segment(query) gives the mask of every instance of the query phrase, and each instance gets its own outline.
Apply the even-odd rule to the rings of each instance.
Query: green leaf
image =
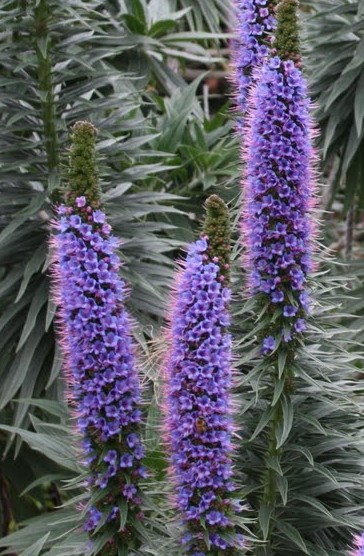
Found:
[[[123,20],[124,20],[129,30],[134,33],[142,35],[146,33],[146,31],[145,24],[136,17],[130,14],[124,14],[123,16]]]
[[[282,502],[284,506],[286,506],[288,497],[288,482],[285,476],[277,475],[275,479],[278,490],[281,496]]]
[[[41,409],[52,415],[58,417],[63,420],[69,417],[69,412],[66,404],[57,401],[44,399],[28,398],[29,399],[22,398],[16,399],[16,403],[23,404],[36,407]]]
[[[146,26],[146,6],[144,2],[145,1],[137,0],[125,0],[125,3],[129,13],[134,15],[136,19],[140,21],[143,25],[145,28]]]
[[[315,466],[317,472],[323,476],[331,482],[335,487],[339,488],[341,486],[340,485],[337,479],[330,469],[327,467],[321,464],[316,463]]]
[[[364,171],[364,162],[363,158],[364,148],[364,141],[362,140],[355,155],[352,160],[350,165],[347,171],[346,180],[346,193],[344,207],[344,211],[347,212],[353,204],[357,193],[359,188],[359,196],[361,204],[364,197],[364,187],[363,183]]]
[[[25,292],[28,286],[29,282],[33,275],[39,271],[44,263],[45,255],[46,250],[45,245],[40,245],[34,253],[25,267],[23,274],[23,278],[20,286],[18,294],[15,300],[15,304],[21,299]]]
[[[39,37],[36,42],[36,44],[43,58],[43,59],[47,59],[48,49],[48,35],[40,37]]]
[[[364,70],[364,39],[362,39],[358,44],[356,48],[356,50],[352,59],[349,64],[345,67],[344,73],[346,73],[359,68],[360,70]]]
[[[28,207],[24,209],[15,215],[12,221],[4,228],[0,234],[0,246],[3,245],[10,235],[14,233],[26,220],[40,209],[44,203],[47,196],[46,192],[38,193],[31,202]]]
[[[264,411],[256,428],[250,439],[250,441],[254,440],[267,425],[271,421],[273,416],[275,412],[275,408],[273,407],[269,407]]]
[[[47,309],[45,323],[45,330],[47,333],[54,319],[57,310],[57,306],[54,301],[51,295],[48,299],[47,305]]]
[[[361,136],[363,128],[364,112],[364,70],[360,77],[356,87],[354,109],[356,127],[358,136]]]
[[[9,306],[4,310],[0,319],[0,333],[7,329],[9,323],[16,317],[20,320],[24,319],[23,314],[24,308],[29,304],[31,297],[29,293],[28,295],[24,296],[20,303],[16,304],[13,304]]]
[[[302,453],[306,458],[309,462],[312,467],[314,464],[314,460],[312,455],[310,451],[307,447],[303,446],[299,446],[291,444],[290,444],[288,448],[293,451],[296,451]]]
[[[50,535],[49,531],[46,535],[45,535],[34,544],[30,547],[26,549],[22,552],[22,556],[39,556]]]
[[[280,456],[278,455],[272,455],[266,458],[266,464],[269,469],[273,469],[279,476],[283,476],[283,472],[281,467]]]
[[[100,554],[101,551],[107,543],[111,538],[113,533],[109,532],[104,532],[102,535],[98,536],[94,539],[92,541],[92,554],[96,554],[94,555]]]
[[[38,316],[47,300],[47,296],[48,292],[47,284],[44,279],[41,284],[36,291],[32,301],[28,312],[27,317],[22,330],[21,336],[18,343],[16,351],[18,352],[24,345],[29,337],[35,326]]]
[[[43,330],[39,327],[34,327],[31,332],[28,340],[22,349],[17,353],[11,366],[3,382],[3,387],[0,393],[0,409],[4,407],[14,396],[27,378],[27,380],[34,380],[34,377],[27,377],[27,373],[29,363],[32,359],[43,336]]]
[[[37,432],[37,433],[14,427],[2,424],[0,424],[0,429],[18,435],[33,449],[43,454],[51,460],[61,466],[78,473],[80,472],[80,468],[76,462],[75,453],[72,448],[65,444],[64,439],[64,434],[61,439],[51,435]]]
[[[280,351],[279,349],[278,360],[278,374],[280,380],[286,368],[287,355],[287,351],[281,349]]]
[[[150,403],[149,407],[145,431],[145,441],[149,451],[156,451],[160,444],[160,437],[159,424],[161,419],[161,415],[160,410],[155,399],[153,398]]]
[[[273,408],[276,405],[280,398],[284,390],[285,385],[286,381],[284,378],[281,378],[275,381],[274,390],[274,394],[272,402],[271,406],[272,404]]]
[[[48,390],[56,379],[57,379],[61,371],[63,363],[63,358],[59,347],[56,343],[55,349],[52,367],[51,367],[47,384],[46,385],[45,389]]]
[[[335,519],[329,510],[317,499],[310,496],[307,496],[303,494],[298,494],[293,496],[300,501],[305,503],[319,511],[320,514],[324,514],[327,517],[333,522],[337,521]]]
[[[181,142],[184,133],[187,120],[197,108],[196,97],[196,91],[204,76],[202,75],[188,86],[174,94],[170,100],[165,100],[165,106],[167,114],[163,121],[163,134],[158,138],[157,145],[159,150],[175,153],[177,147]]]
[[[32,490],[47,483],[56,482],[69,479],[69,474],[64,473],[62,474],[58,473],[58,474],[43,475],[29,484],[27,486],[20,494],[21,498],[23,496]]]
[[[280,399],[280,404],[282,412],[282,421],[278,423],[275,433],[276,438],[277,442],[277,448],[279,448],[284,444],[288,437],[291,431],[293,423],[294,413],[292,402],[290,398],[286,396],[282,396]]]
[[[126,524],[128,519],[128,505],[126,500],[122,499],[119,503],[120,517],[120,522],[119,529],[120,531],[124,530]]]
[[[170,31],[175,28],[176,22],[173,20],[161,20],[163,21],[158,21],[153,24],[148,32],[149,36],[158,38],[161,37],[166,34]]]
[[[33,396],[39,395],[39,388],[37,388],[37,382],[40,372],[51,349],[51,346],[47,339],[43,337],[33,356],[28,368],[27,376],[20,388],[19,396],[24,399],[30,398]],[[15,408],[13,423],[16,426],[21,426],[24,420],[28,418],[28,406],[25,404],[18,404]],[[10,442],[8,442],[8,446],[10,446]],[[18,448],[20,443],[18,442]]]
[[[0,283],[0,296],[1,296],[5,295],[8,291],[14,288],[14,287],[21,278],[23,274],[23,269],[15,268],[13,268]]]
[[[300,533],[296,528],[286,521],[285,522],[278,520],[275,523],[278,529],[296,546],[306,554],[309,554],[307,547]]]
[[[118,547],[118,556],[128,556],[129,551],[129,547],[126,545],[122,546],[124,547]]]
[[[259,524],[263,534],[263,540],[267,540],[268,538],[270,526],[271,519],[274,509],[275,508],[271,505],[262,503],[259,510]]]

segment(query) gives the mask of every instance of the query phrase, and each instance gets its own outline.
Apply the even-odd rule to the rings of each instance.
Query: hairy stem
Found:
[[[48,26],[50,14],[47,0],[40,0],[34,11],[34,15],[35,19],[34,23],[35,29],[34,35],[35,47],[38,63],[38,75],[40,94],[40,100],[42,112],[44,138],[47,160],[47,164],[49,175],[58,175],[59,156],[58,141],[56,127],[56,119],[52,78],[52,64],[49,51],[51,39]],[[52,183],[57,183],[54,179]]]
[[[346,239],[345,254],[346,260],[350,261],[352,257],[353,242],[354,226],[354,222],[355,208],[353,203],[348,212],[346,220]]]

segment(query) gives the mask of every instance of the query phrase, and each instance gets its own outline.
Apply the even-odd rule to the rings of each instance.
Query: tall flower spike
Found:
[[[298,34],[296,16],[297,1],[283,0],[277,11],[278,26],[275,47],[278,52],[284,51],[285,59],[276,56],[266,61],[262,68],[257,71],[257,86],[250,94],[250,112],[246,128],[246,145],[243,149],[243,155],[246,162],[246,196],[243,229],[247,246],[246,259],[250,274],[250,286],[252,294],[256,295],[266,309],[265,314],[269,316],[263,340],[263,352],[268,355],[282,342],[295,347],[293,341],[305,328],[305,316],[308,308],[307,275],[311,268],[313,225],[310,214],[314,197],[314,175],[313,168],[314,156],[312,141],[313,134],[309,111],[310,107],[305,80],[298,66],[298,53],[296,48],[290,54],[287,49],[290,44],[296,47]],[[285,29],[288,25],[293,38],[289,41],[286,33],[281,30],[281,22]]]
[[[53,239],[54,259],[55,297],[59,307],[59,322],[70,396],[74,408],[78,432],[82,436],[86,464],[89,470],[88,483],[90,494],[85,527],[95,541],[95,553],[109,556],[118,555],[118,549],[127,546],[138,547],[138,536],[130,520],[142,517],[140,506],[142,501],[138,484],[146,472],[141,463],[144,453],[138,430],[141,419],[139,386],[129,317],[124,307],[125,286],[119,275],[120,261],[116,253],[118,242],[111,232],[104,213],[99,209],[100,195],[97,184],[95,161],[95,129],[87,122],[80,122],[73,127],[70,177],[72,183],[66,204],[57,207],[57,218],[54,226],[56,233]],[[81,195],[84,186],[86,195]]]
[[[207,217],[201,238],[190,246],[185,265],[180,274],[170,318],[170,346],[166,367],[166,412],[167,438],[171,455],[171,469],[176,491],[176,505],[181,512],[185,531],[182,542],[186,554],[193,556],[209,556],[241,554],[243,538],[235,532],[234,519],[238,509],[232,498],[235,488],[232,482],[232,450],[231,435],[233,428],[231,412],[231,337],[227,329],[229,322],[228,306],[230,295],[228,280],[229,264],[229,223],[227,207],[219,197],[213,195],[206,201]]]
[[[247,109],[247,103],[248,91],[254,80],[253,75],[255,68],[260,66],[265,58],[269,55],[272,41],[272,35],[276,26],[276,22],[274,10],[277,0],[236,0],[236,14],[238,22],[237,31],[237,36],[234,45],[233,63],[234,69],[234,78],[236,93],[236,102],[237,108],[241,115],[237,120],[238,129],[241,129],[244,123],[244,119]]]

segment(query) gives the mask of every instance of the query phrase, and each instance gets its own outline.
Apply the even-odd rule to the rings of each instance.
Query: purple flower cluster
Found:
[[[312,134],[305,80],[301,72],[291,60],[283,61],[278,57],[273,57],[264,64],[259,73],[256,89],[252,91],[250,101],[251,107],[250,118],[245,129],[247,139],[244,156],[246,163],[246,200],[244,220],[245,236],[247,243],[247,261],[250,271],[250,284],[252,293],[261,295],[270,305],[270,311],[278,328],[273,335],[267,336],[263,342],[263,351],[268,354],[275,348],[277,339],[287,342],[305,329],[304,315],[308,309],[308,295],[305,290],[307,274],[311,267],[311,252],[312,222],[309,215],[312,207],[313,191],[312,161],[313,153],[311,145]]]
[[[355,546],[352,552],[352,556],[364,556],[364,533],[360,534],[362,535],[357,535],[354,540],[355,544]]]
[[[236,92],[236,102],[238,108],[244,115],[247,109],[247,100],[248,92],[252,79],[252,74],[255,68],[262,64],[263,60],[269,55],[271,42],[271,35],[276,26],[276,20],[274,14],[274,0],[236,0],[236,13],[238,22],[237,29],[237,37],[234,50],[234,65]],[[239,118],[237,126],[241,125]]]
[[[139,382],[135,366],[134,351],[129,318],[123,304],[125,286],[119,276],[120,259],[115,253],[118,242],[111,234],[103,212],[87,206],[85,197],[78,197],[74,208],[62,205],[58,207],[58,217],[55,227],[57,232],[54,239],[56,299],[60,306],[60,321],[62,336],[62,346],[65,354],[72,401],[76,412],[78,429],[82,436],[87,464],[90,468],[89,486],[92,492],[98,491],[98,502],[90,508],[85,529],[91,533],[99,526],[102,519],[109,524],[115,520],[119,530],[120,518],[120,503],[126,504],[133,511],[137,511],[141,502],[138,480],[146,474],[141,462],[144,452],[138,432],[138,425],[141,420]],[[100,498],[100,490],[105,492],[104,498]]]
[[[233,428],[229,390],[231,386],[231,337],[226,328],[229,324],[228,304],[231,290],[223,284],[225,279],[221,273],[217,257],[209,258],[208,237],[204,236],[189,248],[185,267],[180,275],[171,316],[171,348],[166,365],[167,396],[167,438],[170,446],[172,474],[176,484],[177,505],[182,514],[185,527],[187,531],[183,538],[186,553],[195,556],[213,555],[222,553],[235,554],[235,546],[243,541],[237,534],[232,542],[223,535],[233,533],[232,518],[237,511],[231,499],[234,488],[231,478],[233,473],[231,456],[232,450],[231,433]]]

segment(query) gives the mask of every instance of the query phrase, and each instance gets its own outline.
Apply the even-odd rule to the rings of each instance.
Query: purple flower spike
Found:
[[[139,475],[140,440],[135,428],[142,418],[136,413],[140,400],[138,377],[135,366],[134,349],[129,318],[123,305],[125,287],[118,274],[120,263],[118,258],[111,260],[110,256],[115,246],[115,238],[103,232],[101,226],[105,220],[105,215],[100,210],[94,211],[85,205],[82,198],[76,198],[77,213],[62,218],[62,228],[56,223],[57,234],[54,239],[57,283],[57,298],[60,303],[60,316],[62,331],[62,344],[66,357],[72,398],[76,408],[78,427],[87,442],[87,457],[93,459],[103,453],[102,462],[98,463],[96,473],[90,477],[90,486],[113,486],[114,497],[133,502],[137,494],[129,485],[127,490],[121,485],[128,482],[122,470],[128,469],[137,484]],[[99,512],[92,509],[86,530],[91,530]],[[93,248],[93,241],[98,249]]]
[[[276,3],[274,0],[236,0],[236,14],[238,22],[237,29],[237,36],[234,45],[234,79],[236,90],[236,103],[238,111],[244,116],[247,110],[247,103],[248,91],[253,81],[253,73],[255,68],[261,65],[264,59],[269,55],[272,39],[272,34],[276,26],[276,21],[274,13],[274,7]],[[238,118],[238,129],[242,129],[243,120]]]
[[[55,235],[52,241],[54,253],[55,300],[59,307],[59,320],[61,336],[61,345],[64,352],[69,391],[85,455],[85,463],[89,465],[89,476],[87,482],[90,492],[85,529],[93,536],[109,534],[109,542],[116,549],[128,543],[120,531],[120,506],[128,509],[127,520],[140,512],[141,494],[138,480],[146,473],[140,462],[144,454],[137,428],[141,420],[139,380],[135,360],[131,323],[124,306],[125,286],[119,275],[120,261],[115,252],[118,242],[105,224],[105,214],[99,207],[99,193],[90,189],[91,204],[86,196],[76,194],[76,186],[69,195],[69,206],[61,205],[57,211],[58,217],[54,223]],[[90,186],[94,187],[92,165],[95,129],[88,122],[79,122],[74,129],[74,144],[72,154],[76,159],[71,174],[76,183],[84,183],[82,169],[87,167]],[[139,546],[137,533],[133,542],[133,548]],[[100,489],[106,493],[100,497]],[[82,180],[76,179],[80,172]]]
[[[288,343],[305,330],[304,317],[308,307],[308,296],[306,291],[307,275],[311,268],[311,258],[313,227],[310,213],[313,202],[313,150],[311,145],[312,131],[305,80],[293,61],[289,60],[283,61],[278,56],[266,61],[261,69],[257,71],[257,84],[250,96],[250,114],[246,129],[246,146],[243,150],[246,163],[246,202],[244,219],[244,233],[247,245],[246,262],[250,272],[251,293],[270,300],[272,313],[280,308],[282,317],[275,320],[276,332]],[[269,353],[268,337],[263,343],[263,353]],[[291,326],[290,335],[282,329]]]
[[[239,545],[233,522],[237,510],[230,495],[235,489],[231,479],[233,473],[231,435],[233,428],[231,413],[231,398],[229,392],[232,380],[231,371],[231,336],[227,330],[230,292],[227,281],[229,246],[227,211],[223,202],[215,195],[206,202],[208,212],[204,231],[210,233],[190,246],[185,265],[180,274],[170,319],[170,352],[167,357],[166,366],[167,439],[171,455],[171,469],[175,484],[177,508],[181,513],[186,533],[183,537],[184,552],[191,556],[199,554],[237,554],[235,546]]]

